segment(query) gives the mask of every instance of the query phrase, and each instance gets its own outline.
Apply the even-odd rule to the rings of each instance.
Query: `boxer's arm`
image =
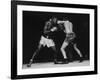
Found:
[[[66,21],[62,21],[58,20],[57,22],[58,24],[62,24]]]
[[[57,22],[59,26],[59,29],[64,30],[64,25],[65,21],[62,21],[58,20],[58,22]]]
[[[44,28],[44,33],[49,33],[51,31],[47,28],[50,27],[50,25],[47,21]]]
[[[70,21],[70,29],[72,33],[74,33],[73,30],[73,25]]]
[[[49,33],[51,31],[45,28],[44,31],[44,33]]]

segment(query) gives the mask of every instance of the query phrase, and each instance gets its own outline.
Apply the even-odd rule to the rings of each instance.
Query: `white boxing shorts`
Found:
[[[40,44],[44,46],[47,46],[48,48],[52,46],[55,46],[54,41],[51,39],[46,38],[43,36],[41,36]]]

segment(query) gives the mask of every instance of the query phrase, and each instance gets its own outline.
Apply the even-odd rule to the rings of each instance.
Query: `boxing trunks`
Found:
[[[76,36],[75,33],[67,33],[66,35],[65,42],[72,42]]]
[[[40,44],[44,46],[47,46],[48,48],[52,46],[55,46],[55,44],[53,40],[45,37],[43,36],[41,36]]]

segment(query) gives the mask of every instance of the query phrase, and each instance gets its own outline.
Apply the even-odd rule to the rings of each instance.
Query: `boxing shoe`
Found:
[[[31,64],[27,64],[27,67],[31,67]]]
[[[79,63],[83,62],[83,57],[80,57],[79,59]]]
[[[33,61],[31,58],[29,64],[27,64],[27,67],[31,67],[31,65]]]
[[[54,59],[54,64],[62,64],[56,60],[58,59]]]
[[[67,59],[63,59],[61,63],[62,64],[68,64],[69,62],[69,60]]]

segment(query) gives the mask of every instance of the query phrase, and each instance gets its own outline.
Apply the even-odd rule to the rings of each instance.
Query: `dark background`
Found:
[[[73,24],[73,29],[76,34],[77,38],[75,40],[79,49],[80,49],[83,55],[83,56],[87,56],[89,60],[89,14],[84,14],[68,13],[59,13],[45,12],[23,11],[23,64],[24,64],[28,63],[34,53],[37,48],[38,44],[40,40],[40,38],[42,34],[45,23],[47,21],[53,16],[56,16],[60,21],[63,17],[67,17],[69,21],[71,21]],[[53,53],[55,53],[51,50],[53,49],[49,49],[46,47],[42,49],[39,54],[36,55],[34,59],[37,62],[42,62],[53,61]],[[59,50],[59,48],[60,48],[65,36],[65,35],[61,30],[60,32],[56,32],[56,39],[54,40],[56,44],[57,49]],[[75,59],[79,58],[78,57],[78,56],[74,50],[72,49],[70,50],[73,52],[71,52]],[[60,51],[59,51],[58,56],[58,60],[63,58],[63,57]]]

